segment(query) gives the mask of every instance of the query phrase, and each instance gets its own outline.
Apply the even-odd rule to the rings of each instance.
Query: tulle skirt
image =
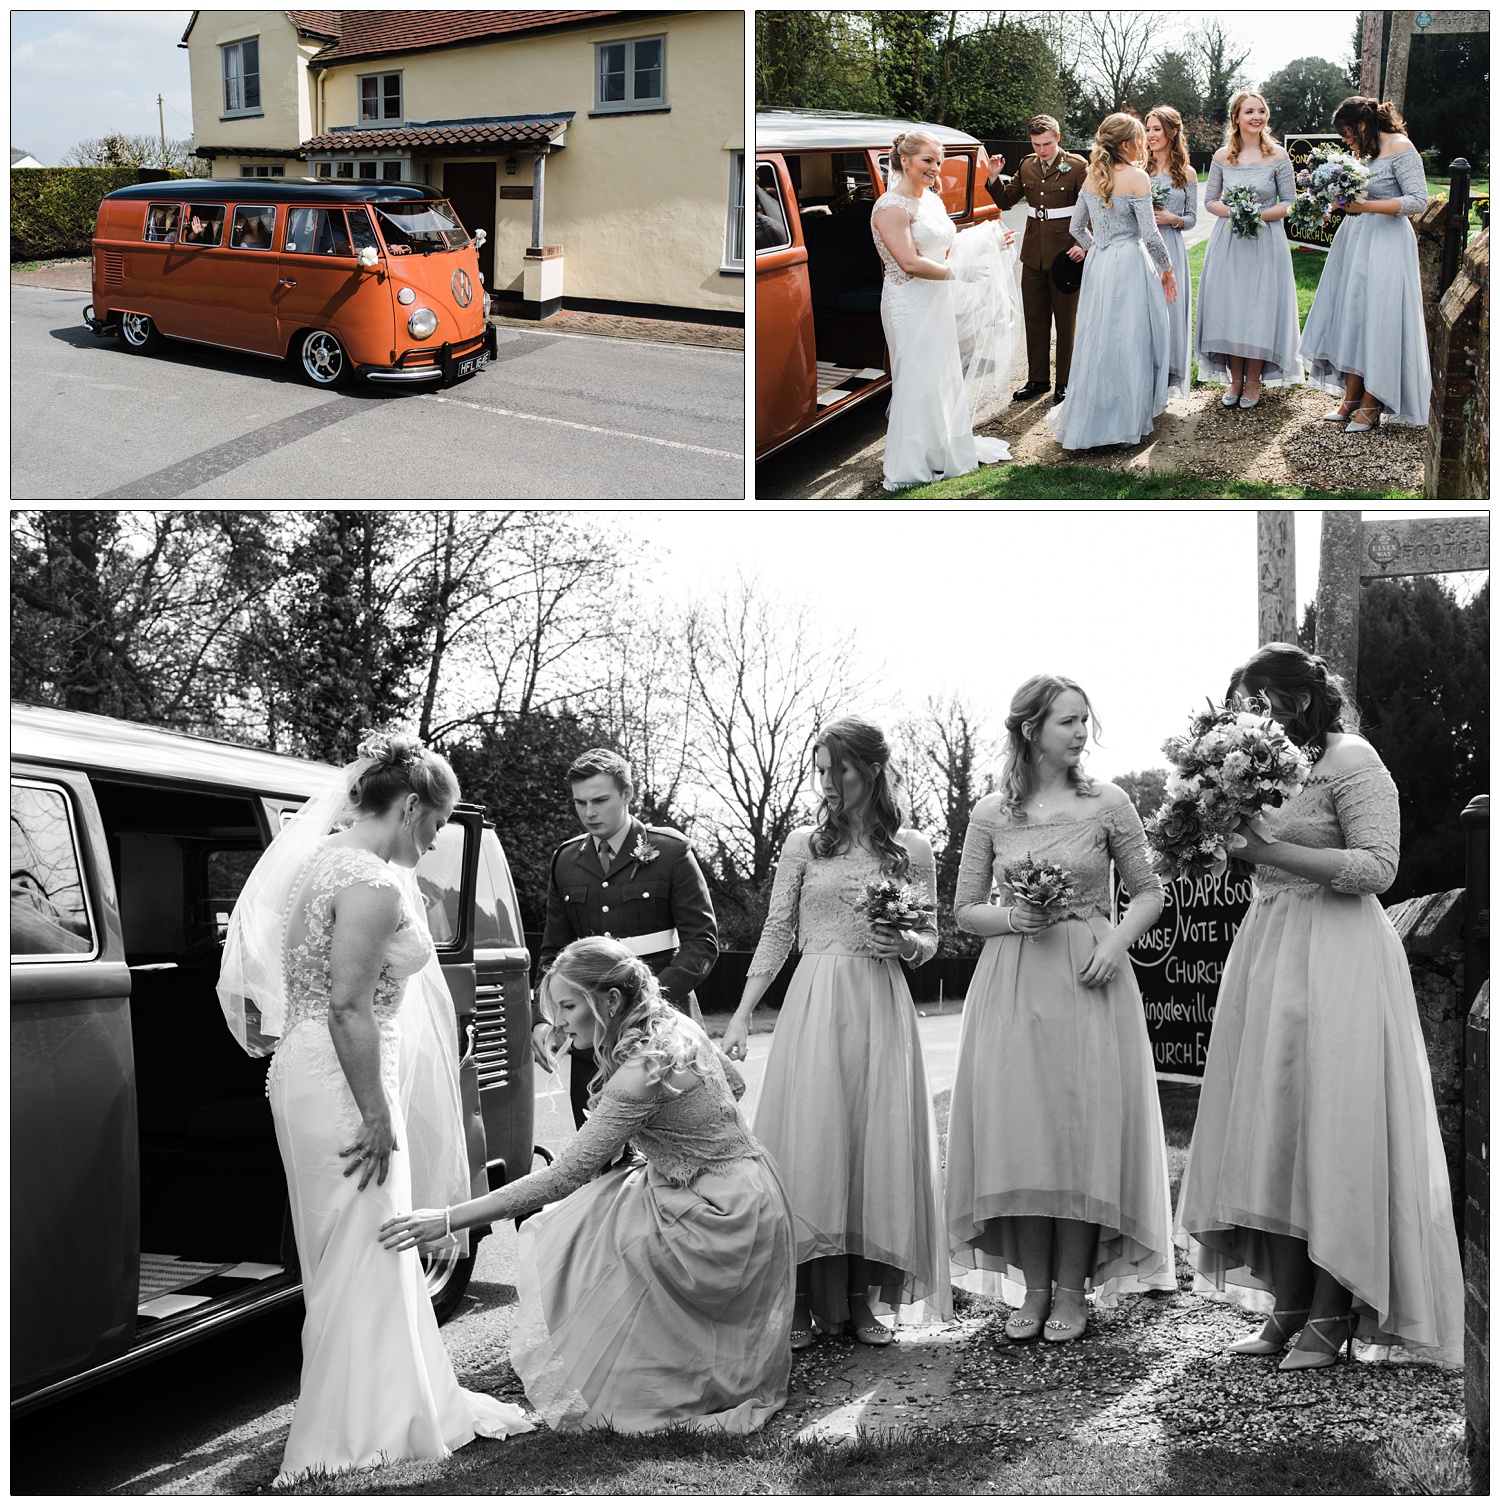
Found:
[[[915,1010],[904,976],[896,963],[866,956],[806,952],[799,961],[775,1027],[753,1133],[777,1163],[792,1208],[797,1264],[829,1260],[811,1294],[816,1319],[831,1328],[849,1318],[841,1257],[858,1256],[885,1268],[871,1297],[910,1321],[951,1316],[951,1292],[941,1216],[938,1141]]]
[[[700,1173],[689,1186],[677,1186],[648,1165],[613,1169],[522,1224],[518,1256],[519,1311],[511,1342],[511,1360],[531,1403],[549,1427],[561,1431],[608,1425],[633,1434],[675,1425],[737,1433],[753,1432],[784,1405],[787,1395],[794,1286],[791,1226],[784,1193],[770,1162],[747,1159]]]
[[[1179,1199],[1178,1224],[1189,1240],[1199,1290],[1226,1296],[1253,1310],[1270,1309],[1270,1269],[1266,1232],[1306,1239],[1311,1260],[1347,1287],[1378,1327],[1440,1362],[1458,1363],[1463,1351],[1464,1295],[1445,1158],[1437,1124],[1428,1063],[1404,950],[1377,899],[1320,890],[1281,889],[1257,896],[1233,944],[1221,983],[1193,1141]]]
[[[460,1388],[443,1345],[416,1250],[388,1252],[377,1239],[381,1224],[412,1209],[408,1159],[404,1148],[393,1152],[384,1186],[372,1179],[362,1192],[338,1151],[350,1144],[359,1116],[326,1027],[310,1019],[294,1027],[277,1051],[269,1081],[270,1101],[287,1178],[306,1309],[300,1391],[277,1484],[308,1474],[417,1458],[440,1458],[479,1435],[502,1437],[535,1429],[516,1406]],[[406,1126],[398,1107],[393,1110],[398,1147],[406,1143]],[[389,1055],[397,1046],[388,1026],[382,1033],[382,1053]]]
[[[1083,988],[1077,976],[1111,926],[1103,917],[1065,920],[1029,940],[1016,934],[989,938],[980,957],[965,1004],[950,1116],[947,1156],[947,1226],[954,1263],[974,1273],[959,1284],[1019,1303],[1025,1291],[1015,1220],[1028,1215],[1098,1223],[1101,1232],[1088,1283],[1105,1306],[1123,1292],[1175,1286],[1167,1163],[1154,1066],[1139,989],[1129,967],[1101,989]]]

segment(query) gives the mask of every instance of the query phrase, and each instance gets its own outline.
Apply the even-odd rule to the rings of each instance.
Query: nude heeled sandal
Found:
[[[1260,1357],[1267,1357],[1281,1352],[1305,1323],[1310,1309],[1272,1311],[1258,1335],[1229,1345],[1226,1350],[1227,1354]],[[1275,1338],[1267,1336],[1270,1329],[1275,1331]]]
[[[1049,1316],[1044,1326],[1043,1338],[1051,1342],[1069,1342],[1082,1337],[1087,1328],[1087,1309],[1085,1305],[1084,1316],[1076,1323],[1067,1323]],[[1085,1290],[1064,1288],[1059,1285],[1055,1290],[1059,1293],[1065,1292],[1085,1297]]]
[[[1007,1318],[1004,1328],[1005,1335],[1014,1342],[1028,1342],[1036,1339],[1041,1332],[1044,1320],[1039,1317],[1023,1317],[1018,1310]],[[1051,1286],[1039,1288],[1026,1288],[1028,1295],[1035,1291],[1046,1292],[1050,1298]]]
[[[1305,1326],[1304,1333],[1310,1334],[1322,1348],[1316,1349],[1294,1348],[1288,1351],[1278,1367],[1278,1371],[1287,1372],[1331,1367],[1337,1362],[1341,1350],[1347,1346],[1349,1358],[1354,1358],[1353,1344],[1359,1321],[1358,1314],[1351,1313],[1344,1316],[1310,1319]],[[1344,1331],[1334,1343],[1320,1325],[1344,1325]]]

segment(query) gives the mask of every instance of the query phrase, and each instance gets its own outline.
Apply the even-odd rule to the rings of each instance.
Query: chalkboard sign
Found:
[[[1291,135],[1283,138],[1283,144],[1291,160],[1294,177],[1306,168],[1313,149],[1324,142],[1342,145],[1342,140],[1336,133]],[[1331,247],[1333,237],[1345,216],[1341,211],[1335,211],[1325,226],[1306,236],[1293,236],[1288,230],[1288,238],[1291,244],[1326,250]]]
[[[1224,962],[1251,900],[1251,878],[1227,872],[1218,879],[1181,879],[1165,884],[1165,904],[1157,923],[1133,946],[1130,953],[1143,1001],[1158,1078],[1196,1082],[1202,1078]]]

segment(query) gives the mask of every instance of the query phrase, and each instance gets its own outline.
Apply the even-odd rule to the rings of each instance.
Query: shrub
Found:
[[[111,191],[143,181],[137,168],[58,167],[18,170],[11,174],[11,261],[90,256],[92,237],[100,201]]]

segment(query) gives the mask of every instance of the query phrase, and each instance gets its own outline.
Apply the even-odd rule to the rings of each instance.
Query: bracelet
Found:
[[[452,1239],[451,1218],[451,1206],[445,1208],[445,1238]]]
[[[1005,914],[1006,922],[1009,932],[1013,934],[1018,934],[1013,919],[1014,904],[1006,907]]]

